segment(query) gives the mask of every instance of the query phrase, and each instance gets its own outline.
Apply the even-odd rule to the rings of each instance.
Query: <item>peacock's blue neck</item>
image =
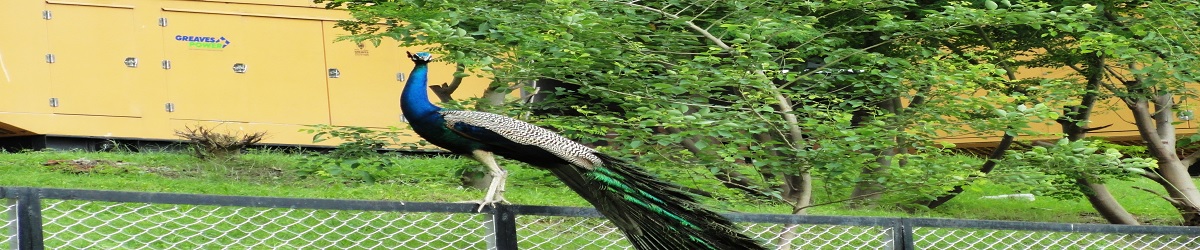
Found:
[[[420,117],[424,117],[440,110],[441,108],[431,103],[426,90],[427,86],[427,76],[428,66],[423,63],[418,63],[411,72],[407,80],[401,95],[401,106],[403,114],[410,120]]]

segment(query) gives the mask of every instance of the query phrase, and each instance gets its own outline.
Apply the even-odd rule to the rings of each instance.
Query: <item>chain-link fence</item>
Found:
[[[9,225],[0,229],[7,240],[0,242],[3,249],[459,249],[633,249],[621,233],[593,209],[579,208],[505,205],[475,213],[473,204],[270,198],[27,188],[1,188],[0,224]],[[907,218],[808,216],[768,214],[728,214],[730,219],[739,223],[746,234],[760,239],[771,248],[816,249],[1200,249],[1200,229],[1188,227],[1095,225]]]
[[[925,249],[1174,249],[1183,250],[1200,249],[1200,243],[1195,235],[1161,235],[1139,234],[1085,233],[1009,230],[992,230],[949,228],[930,228],[918,227],[914,231],[917,238],[915,244]]]
[[[15,218],[16,218],[16,201],[4,199],[5,200],[0,200],[0,227],[0,249],[13,249],[9,242],[16,242],[16,237],[15,230],[17,226]]]
[[[483,249],[488,231],[484,227],[489,219],[485,214],[452,213],[404,213],[373,211],[360,211],[187,205],[58,200],[44,200],[42,213],[45,246],[50,249],[112,249],[135,248],[164,249],[397,249]]]

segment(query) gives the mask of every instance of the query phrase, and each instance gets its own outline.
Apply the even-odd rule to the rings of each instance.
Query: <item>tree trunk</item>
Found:
[[[1174,114],[1172,111],[1173,99],[1171,94],[1161,94],[1153,98],[1154,104],[1154,111],[1150,111],[1149,98],[1125,99],[1126,103],[1131,110],[1140,135],[1145,142],[1149,152],[1158,161],[1157,180],[1168,192],[1168,200],[1180,213],[1185,226],[1200,226],[1200,193],[1187,171],[1187,166],[1183,164],[1176,151],[1175,127],[1172,123]],[[1132,93],[1147,93],[1142,84],[1143,78],[1126,84]]]
[[[875,165],[865,166],[860,174],[861,179],[854,187],[850,196],[853,200],[848,203],[848,207],[853,208],[861,208],[873,206],[882,197],[883,189],[883,184],[877,181],[875,177],[884,174],[887,169],[891,167],[893,157],[896,155],[896,148],[883,149],[878,155]]]
[[[1064,114],[1058,121],[1069,141],[1075,141],[1085,138],[1088,131],[1086,125],[1080,125],[1080,122],[1088,121],[1100,91],[1100,87],[1104,80],[1105,59],[1095,54],[1087,56],[1087,68],[1082,72],[1087,78],[1086,92],[1077,106],[1065,108]],[[1092,207],[1111,224],[1118,224],[1139,225],[1137,219],[1122,206],[1103,184],[1093,183],[1085,178],[1076,178],[1076,185],[1080,188]]]
[[[486,89],[481,98],[476,104],[475,110],[495,112],[497,108],[503,105],[508,94],[510,93],[512,88],[509,84],[498,81],[493,81]]]
[[[855,185],[850,195],[852,199],[848,204],[848,208],[860,208],[872,206],[881,198],[884,190],[883,183],[877,181],[878,177],[884,175],[891,166],[893,158],[897,153],[897,147],[892,147],[875,152],[876,157],[876,164],[872,165],[864,166],[859,176],[859,180]],[[881,101],[878,105],[879,109],[895,114],[900,103],[898,98],[892,98],[887,100]],[[853,126],[859,126],[875,118],[864,112],[855,112],[855,118],[851,122]],[[894,140],[897,138],[889,138]]]
[[[1076,180],[1076,185],[1080,186],[1088,200],[1094,209],[1108,222],[1114,224],[1139,225],[1136,217],[1123,208],[1123,206],[1112,195],[1103,184],[1092,183],[1086,179],[1080,178]]]
[[[785,190],[784,188],[783,197],[794,204],[793,214],[798,215],[807,215],[807,207],[811,206],[812,188],[812,181],[811,176],[806,169],[798,175],[785,175],[784,182]],[[780,236],[776,239],[775,244],[778,250],[790,250],[792,247],[792,242],[798,237],[797,228],[801,225],[795,224],[787,224],[781,230]]]
[[[1157,172],[1145,175],[1161,185],[1168,191],[1169,197],[1165,197],[1181,214],[1185,226],[1200,226],[1200,193],[1187,170],[1188,164],[1181,160],[1176,149],[1176,141],[1173,106],[1174,101],[1171,93],[1151,95],[1152,87],[1156,85],[1140,75],[1134,74],[1135,80],[1124,82],[1129,97],[1122,98],[1133,114],[1139,133],[1151,155],[1159,162]],[[1101,16],[1114,25],[1120,27],[1126,27],[1113,12],[1109,12],[1107,7]],[[1158,50],[1151,50],[1160,60],[1171,61],[1173,57]],[[1138,72],[1137,65],[1132,62],[1125,66],[1132,72]],[[1143,35],[1132,34],[1133,38],[1139,40],[1146,39]],[[1154,101],[1154,113],[1150,112],[1149,101]],[[1185,70],[1179,73],[1193,77],[1193,73]],[[1194,159],[1189,159],[1189,164]]]

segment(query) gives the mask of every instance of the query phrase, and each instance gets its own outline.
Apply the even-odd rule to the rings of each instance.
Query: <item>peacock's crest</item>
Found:
[[[433,59],[433,55],[428,52],[422,52],[424,51],[415,53],[407,52],[406,52],[409,58],[415,62],[419,62],[426,63],[431,62]]]

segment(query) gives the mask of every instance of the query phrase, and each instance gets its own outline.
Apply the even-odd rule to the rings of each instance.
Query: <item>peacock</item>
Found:
[[[493,178],[479,208],[502,201],[507,173],[496,162],[494,155],[523,162],[549,171],[591,204],[623,232],[636,249],[644,250],[689,249],[710,249],[714,250],[737,249],[766,249],[755,240],[739,232],[739,228],[724,217],[704,207],[678,185],[658,179],[643,169],[624,160],[607,155],[559,135],[549,130],[509,117],[491,113],[472,111],[445,110],[431,103],[426,92],[428,65],[433,59],[429,52],[408,53],[415,65],[401,93],[401,108],[404,116],[417,134],[429,142],[457,154],[470,156],[487,166]]]

